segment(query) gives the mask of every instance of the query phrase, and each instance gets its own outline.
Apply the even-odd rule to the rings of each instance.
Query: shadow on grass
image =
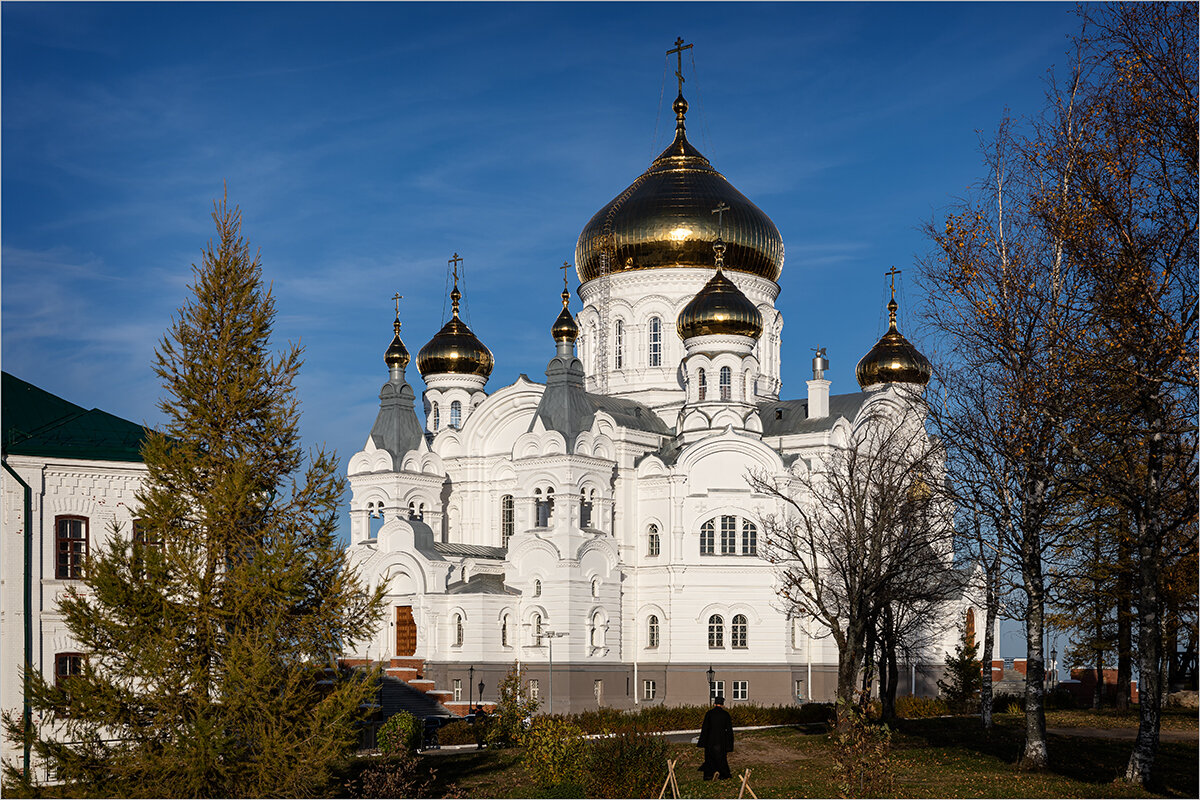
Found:
[[[1024,747],[1023,718],[998,719],[991,734],[985,732],[977,718],[965,718],[901,720],[897,729],[907,738],[923,741],[926,746],[940,748],[959,748],[990,756],[1016,767]],[[1112,783],[1123,776],[1133,741],[1050,734],[1048,740],[1050,763],[1049,771],[1075,781],[1099,785]],[[1149,790],[1157,794],[1180,797],[1197,797],[1200,784],[1196,767],[1197,749],[1195,742],[1160,742]]]

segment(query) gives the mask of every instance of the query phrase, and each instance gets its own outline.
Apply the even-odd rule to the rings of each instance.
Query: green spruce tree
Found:
[[[222,201],[213,206],[217,232],[194,271],[194,291],[158,348],[155,369],[165,385],[164,430],[150,433],[142,455],[148,470],[133,531],[118,531],[89,562],[81,590],[69,589],[59,609],[85,656],[82,673],[57,685],[35,671],[27,675],[32,705],[44,723],[33,744],[35,760],[68,784],[70,794],[161,797],[316,796],[328,790],[334,769],[356,742],[356,723],[375,694],[374,676],[337,668],[337,655],[371,634],[381,615],[381,595],[365,591],[335,537],[336,516],[343,489],[335,456],[319,449],[306,459],[300,445],[299,410],[293,382],[301,365],[300,347],[270,351],[275,304],[240,230],[240,213]],[[16,765],[5,765],[10,789],[24,779]],[[20,719],[6,719],[9,736],[21,736]]]
[[[940,692],[952,710],[960,713],[972,711],[972,704],[978,704],[982,680],[982,670],[983,666],[978,657],[978,645],[964,637],[957,646],[954,654],[946,659],[946,670],[943,678],[937,681]]]

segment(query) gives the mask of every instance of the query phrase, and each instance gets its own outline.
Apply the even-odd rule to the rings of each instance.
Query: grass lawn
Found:
[[[973,718],[945,718],[902,721],[894,739],[893,768],[896,797],[1198,797],[1197,741],[1163,741],[1159,747],[1154,787],[1150,793],[1114,782],[1128,759],[1131,741],[1050,735],[1051,770],[1043,773],[1020,773],[1013,767],[1022,749],[1022,716],[998,715],[995,733],[986,737]],[[682,796],[697,798],[736,797],[739,786],[736,774],[751,768],[750,784],[759,797],[835,797],[839,795],[833,770],[832,745],[827,735],[807,735],[791,728],[741,733],[729,761],[736,777],[731,781],[705,783],[696,769],[701,761],[700,750],[688,744],[672,744],[670,758],[678,758],[677,775]],[[530,784],[520,762],[520,750],[475,751],[429,756],[444,787],[454,784],[469,797],[536,797],[548,795]],[[1049,727],[1117,727],[1123,720],[1110,718],[1106,726],[1098,725],[1090,712],[1054,712]],[[1188,714],[1163,729],[1188,729]],[[1190,730],[1196,730],[1196,717],[1191,715]]]

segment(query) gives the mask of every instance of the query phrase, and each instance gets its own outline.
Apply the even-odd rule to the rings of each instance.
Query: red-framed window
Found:
[[[61,686],[64,680],[82,674],[84,654],[76,652],[55,653],[55,686]]]
[[[89,522],[87,518],[78,516],[58,516],[55,521],[56,535],[56,561],[55,578],[60,579],[81,579],[83,575],[83,567],[88,554],[89,538]]]

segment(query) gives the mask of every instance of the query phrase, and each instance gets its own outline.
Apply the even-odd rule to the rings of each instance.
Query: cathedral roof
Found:
[[[889,316],[889,329],[870,351],[861,359],[856,368],[856,378],[862,388],[893,382],[911,383],[926,387],[932,376],[932,365],[898,330],[896,319],[897,306],[893,286],[891,299],[888,304]]]
[[[763,329],[763,320],[761,312],[718,267],[716,273],[682,310],[677,318],[677,332],[682,340],[698,336],[727,334],[759,338]]]
[[[487,378],[491,374],[494,364],[493,354],[479,339],[459,316],[459,303],[461,298],[456,275],[453,289],[450,296],[452,303],[452,317],[443,327],[419,352],[417,358],[417,368],[423,377],[435,374],[472,374]]]
[[[855,419],[867,396],[863,391],[829,396],[829,415],[816,419],[808,419],[808,399],[769,401],[757,404],[763,427],[763,437],[816,432],[830,429],[839,417],[843,417],[851,421]]]
[[[446,594],[479,594],[502,595],[519,595],[520,591],[504,584],[504,575],[480,574],[474,574],[466,581],[451,585],[447,590]]]
[[[681,93],[673,104],[677,118],[676,137],[640,177],[593,216],[581,233],[576,248],[576,266],[580,280],[586,282],[606,273],[634,270],[683,267],[708,267],[711,263],[711,243],[721,232],[728,246],[727,269],[755,274],[777,282],[782,270],[784,255],[783,239],[772,220],[734,187],[686,138],[684,119],[688,106]],[[712,209],[720,205],[729,207],[721,224],[713,215]]]

